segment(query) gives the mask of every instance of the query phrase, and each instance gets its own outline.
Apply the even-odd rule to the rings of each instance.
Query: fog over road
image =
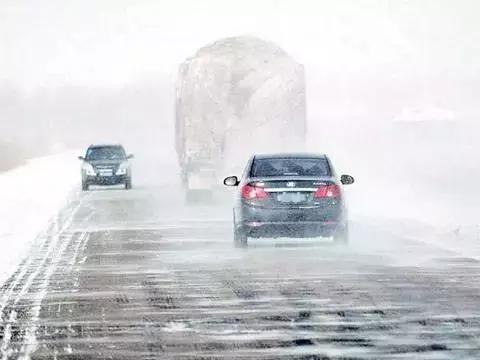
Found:
[[[479,262],[425,243],[384,233],[380,227],[352,221],[352,239],[349,247],[337,247],[323,240],[257,240],[247,249],[235,249],[232,244],[230,211],[227,206],[183,206],[179,190],[173,187],[140,187],[130,191],[104,189],[75,195],[31,253],[0,291],[1,326],[0,331],[2,359],[219,359],[476,359],[480,358]]]

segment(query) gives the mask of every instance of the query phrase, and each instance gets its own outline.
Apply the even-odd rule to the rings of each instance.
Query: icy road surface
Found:
[[[371,359],[480,359],[480,318],[479,261],[422,242],[391,235],[373,225],[352,223],[352,244],[347,248],[334,246],[324,241],[257,241],[248,249],[236,249],[232,247],[229,210],[205,207],[184,208],[175,190],[144,187],[130,191],[110,190],[91,191],[74,197],[60,214],[45,236],[38,239],[30,255],[0,291],[0,350],[3,359]]]

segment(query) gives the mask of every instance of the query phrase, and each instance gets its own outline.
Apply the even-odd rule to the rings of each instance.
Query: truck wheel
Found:
[[[237,227],[235,223],[234,225],[234,243],[236,247],[244,248],[248,246],[248,237],[244,230],[240,227]]]
[[[348,225],[344,225],[335,230],[333,237],[336,244],[344,245],[348,244],[349,240],[349,236]]]
[[[89,189],[89,185],[83,181],[82,182],[82,191],[88,191]]]
[[[128,190],[132,189],[132,181],[130,177],[125,183],[125,189]]]

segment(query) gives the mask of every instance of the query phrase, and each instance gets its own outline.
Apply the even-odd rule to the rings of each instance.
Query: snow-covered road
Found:
[[[55,221],[55,217],[68,200],[78,192],[79,182],[79,173],[80,165],[76,158],[77,152],[68,151],[64,153],[31,160],[23,166],[8,172],[0,173],[0,283],[1,285],[25,257],[30,249],[38,241],[42,242],[43,232],[47,230],[50,221]]]
[[[407,237],[399,235],[405,224],[383,226],[364,220],[352,223],[352,244],[348,247],[336,247],[325,241],[254,241],[249,249],[235,249],[232,245],[229,212],[225,207],[213,206],[184,207],[178,188],[138,187],[131,191],[104,189],[73,196],[28,257],[4,285],[0,294],[1,306],[0,348],[4,359],[217,359],[478,359],[480,355],[480,333],[479,290],[480,264],[478,260],[415,238],[413,227]]]

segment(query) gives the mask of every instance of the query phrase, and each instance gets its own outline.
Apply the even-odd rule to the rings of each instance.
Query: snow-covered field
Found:
[[[349,202],[349,216],[351,221],[376,228],[385,232],[390,235],[423,242],[456,253],[460,256],[480,259],[480,223],[478,219],[478,206],[472,205],[459,198],[455,202],[451,202],[445,194],[436,194],[425,189],[420,192],[413,191],[407,186],[396,185],[389,187],[380,182],[364,184],[360,182],[346,189]]]
[[[16,267],[26,255],[28,251],[39,235],[46,230],[50,222],[64,205],[71,192],[78,190],[80,177],[79,171],[80,165],[76,158],[77,152],[67,152],[59,154],[31,160],[26,165],[4,173],[0,173],[0,260],[0,285],[12,274]]]

